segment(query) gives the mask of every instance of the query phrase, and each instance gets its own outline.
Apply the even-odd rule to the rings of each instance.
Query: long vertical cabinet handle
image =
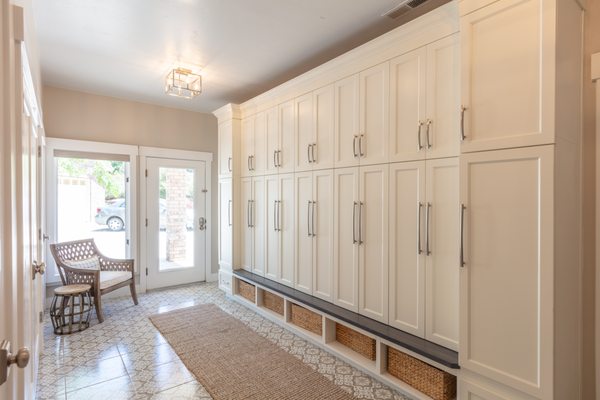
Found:
[[[247,161],[247,165],[248,171],[251,171],[251,156],[248,156]]]
[[[312,205],[312,222],[311,226],[312,236],[315,237],[316,237],[315,223],[315,214],[317,202],[313,200]]]
[[[461,204],[460,217],[460,266],[463,268],[466,264],[464,256],[464,216],[466,208],[465,204]]]
[[[463,141],[466,139],[465,128],[465,112],[467,111],[467,107],[463,106],[461,106],[461,141]]]
[[[426,208],[426,255],[431,255],[430,242],[430,221],[431,217],[430,214],[432,206],[432,204],[428,202]]]
[[[353,205],[353,244],[355,244],[357,243],[356,236],[356,212],[357,202],[354,202]]]
[[[422,150],[423,148],[423,146],[421,142],[421,133],[422,131],[423,121],[419,121],[417,134],[418,144],[418,151]]]
[[[423,204],[424,203],[418,202],[417,213],[417,221],[418,227],[417,234],[418,238],[417,243],[417,254],[419,255],[423,253],[422,249],[421,236],[422,236],[421,229],[421,215]]]
[[[253,154],[251,157],[251,170],[254,171],[255,169],[255,157]]]
[[[315,149],[317,145],[317,143],[313,143],[311,149],[311,155],[312,161],[313,163],[317,162],[317,160],[315,154]]]
[[[361,134],[359,138],[359,153],[360,157],[364,157],[365,155],[363,151],[363,140],[365,135],[363,134]]]
[[[433,121],[430,119],[427,120],[426,137],[427,149],[430,149],[432,146],[430,139],[431,124],[432,126]]]
[[[251,200],[251,227],[254,228],[255,226],[255,215],[254,217],[255,211],[255,200]]]
[[[232,164],[231,166],[232,161],[232,157],[228,157],[228,171],[231,172],[232,172]]]
[[[278,167],[276,158],[277,154],[277,150],[274,150],[273,155],[273,162],[274,168],[277,168]]]
[[[251,200],[248,200],[247,203],[247,227],[250,228],[251,226]]]
[[[232,226],[232,222],[231,213],[232,200],[228,200],[228,226]]]
[[[281,167],[282,166],[281,159],[281,155],[282,151],[280,150],[278,150],[277,153],[277,167]]]
[[[274,200],[274,201],[273,223],[274,231],[278,231],[277,222],[277,200]]]
[[[312,161],[310,155],[311,146],[313,145],[309,144],[307,146],[307,157],[308,163],[312,163]]]
[[[281,225],[281,201],[277,201],[278,206],[277,209],[277,221],[278,231],[280,231],[282,230]]]
[[[353,154],[354,158],[358,157],[358,155],[356,151],[356,143],[358,136],[356,135],[354,135],[353,142]]]
[[[311,214],[311,209],[312,201],[308,201],[307,210],[307,236],[310,237],[312,236],[310,223],[311,221],[311,217],[310,212]]]
[[[362,231],[363,231],[362,224],[362,212],[364,204],[363,202],[359,202],[359,221],[358,228],[358,241],[359,245],[363,244]]]

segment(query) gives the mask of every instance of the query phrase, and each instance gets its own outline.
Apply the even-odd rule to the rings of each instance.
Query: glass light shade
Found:
[[[174,69],[167,75],[166,80],[165,92],[170,95],[190,99],[200,94],[202,90],[202,79],[199,74],[195,74],[190,70],[179,68]]]

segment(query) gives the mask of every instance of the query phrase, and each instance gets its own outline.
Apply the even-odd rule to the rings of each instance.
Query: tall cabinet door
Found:
[[[313,205],[312,172],[295,173],[295,194],[296,198],[295,223],[296,230],[295,247],[295,288],[304,292],[311,294],[313,266],[313,261],[312,257],[313,249],[313,233],[312,228],[313,222],[312,213],[314,209]]]
[[[232,184],[231,178],[219,179],[219,237],[218,248],[219,266],[222,268],[233,269],[232,250],[233,239],[232,234],[233,221]]]
[[[426,331],[425,338],[448,348],[458,350],[458,341],[459,315],[458,311],[459,293],[459,230],[459,181],[458,158],[448,158],[426,161],[426,172],[427,200],[425,206],[426,217],[425,222],[426,243],[425,244],[427,257],[426,266],[426,296],[425,300],[426,308]]]
[[[334,135],[335,105],[334,86],[330,85],[317,90],[313,92],[314,114],[314,142],[311,151],[312,169],[330,169],[334,167]]]
[[[359,311],[358,300],[358,238],[359,196],[358,192],[359,178],[358,167],[334,169],[334,289],[334,304],[343,307],[355,312]]]
[[[555,3],[538,0],[506,0],[496,2],[462,17],[460,22],[461,42],[461,70],[462,102],[466,109],[464,113],[464,128],[465,138],[461,146],[461,151],[466,152],[550,143],[554,141],[553,127],[554,103],[553,91],[543,90],[544,86],[554,87],[556,56],[554,52],[554,22],[547,23],[543,19],[555,12]]]
[[[313,235],[313,295],[327,301],[333,302],[333,287],[334,271],[333,267],[334,235],[334,227],[333,223],[334,219],[334,172],[331,170],[321,170],[313,172],[312,185],[313,203],[311,213],[311,231]]]
[[[279,190],[279,182],[278,175],[267,175],[265,178],[266,198],[265,199],[267,208],[265,218],[266,223],[265,276],[270,279],[277,280],[280,278],[280,238],[278,224],[277,226],[278,219],[277,210],[278,212]]]
[[[388,215],[389,183],[389,165],[364,166],[359,167],[359,189],[358,226],[359,256],[359,313],[384,323],[388,324]]]
[[[252,272],[262,276],[264,275],[265,261],[266,225],[266,220],[265,216],[266,210],[266,198],[265,181],[264,177],[254,177],[252,181],[254,201],[253,200],[252,222],[254,233],[253,245],[254,250],[253,259]]]
[[[294,101],[292,100],[278,106],[279,138],[279,152],[278,157],[279,173],[285,173],[294,172],[295,154],[294,156],[295,142],[295,134],[294,121],[295,117],[294,112]]]
[[[360,82],[359,135],[358,151],[360,155],[360,165],[387,163],[389,153],[388,149],[389,133],[389,63],[385,62],[361,72],[359,76]]]
[[[335,113],[334,130],[335,134],[334,145],[335,168],[353,166],[359,165],[359,151],[358,147],[359,131],[359,79],[358,75],[353,75],[334,83],[335,97]]]
[[[312,156],[311,152],[314,141],[314,119],[313,96],[311,92],[296,99],[294,103],[296,116],[295,123],[295,136],[296,140],[295,145],[295,171],[307,171],[312,169]]]
[[[265,175],[267,168],[267,121],[265,112],[261,112],[255,115],[254,142],[254,148],[253,171],[254,175]]]
[[[254,207],[253,202],[253,189],[252,178],[242,178],[240,184],[240,196],[241,238],[240,242],[241,246],[240,253],[241,257],[240,258],[241,267],[246,270],[252,272],[254,240],[253,217],[253,211]]]
[[[218,130],[218,169],[220,177],[227,177],[231,176],[233,166],[232,151],[232,121],[228,120],[220,124]]]
[[[459,36],[456,34],[428,45],[427,48],[427,119],[424,128],[424,140],[427,147],[427,159],[458,156],[460,152],[460,60],[459,41]]]
[[[254,167],[254,116],[243,119],[242,123],[241,136],[241,147],[240,158],[241,176],[243,177],[252,176]]]
[[[281,283],[291,286],[294,286],[294,260],[295,232],[294,221],[295,203],[294,198],[295,194],[294,187],[294,174],[281,174],[279,178],[280,201],[278,211],[278,227],[280,235],[280,257]]]
[[[426,107],[426,81],[427,69],[426,65],[427,53],[426,48],[421,48],[400,56],[390,61],[390,131],[389,140],[390,162],[398,161],[417,160],[425,158],[425,138],[423,138]]]
[[[266,175],[275,174],[278,172],[277,161],[277,152],[279,149],[279,135],[278,114],[277,107],[273,107],[265,112],[266,124]]]
[[[390,165],[389,242],[389,325],[423,338],[425,334],[425,209],[425,161],[414,162],[394,163]]]
[[[543,388],[551,388],[553,372],[552,360],[553,304],[553,233],[554,215],[553,159],[554,147],[550,145],[461,155],[460,166],[460,198],[464,208],[464,231],[463,242],[464,266],[460,270],[460,331],[459,360],[461,367],[480,374],[540,398],[552,397],[542,392]]]

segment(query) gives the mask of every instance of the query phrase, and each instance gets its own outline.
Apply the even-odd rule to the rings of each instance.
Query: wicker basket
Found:
[[[425,394],[436,400],[450,400],[456,397],[457,390],[456,377],[444,371],[438,369],[424,362],[390,347],[388,347],[388,372],[392,375]]]
[[[283,298],[265,290],[262,290],[262,306],[280,315],[284,316],[284,300]]]
[[[302,328],[307,330],[320,336],[322,335],[322,317],[318,314],[298,305],[291,303],[291,309],[290,322]]]
[[[244,298],[253,303],[255,303],[255,290],[256,290],[255,286],[244,281],[237,279],[238,284],[237,293]]]
[[[336,341],[369,359],[374,361],[376,358],[376,342],[375,340],[348,327],[336,323]]]

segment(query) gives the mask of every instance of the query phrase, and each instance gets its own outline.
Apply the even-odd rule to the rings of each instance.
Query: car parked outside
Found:
[[[105,207],[97,208],[96,212],[95,221],[98,225],[105,225],[112,231],[119,231],[124,229],[125,225],[125,217],[126,203],[125,199],[117,199],[106,203]],[[164,199],[160,199],[159,203],[160,221],[160,230],[166,230],[166,202]],[[188,231],[193,229],[194,212],[193,208],[186,208],[186,227]]]

